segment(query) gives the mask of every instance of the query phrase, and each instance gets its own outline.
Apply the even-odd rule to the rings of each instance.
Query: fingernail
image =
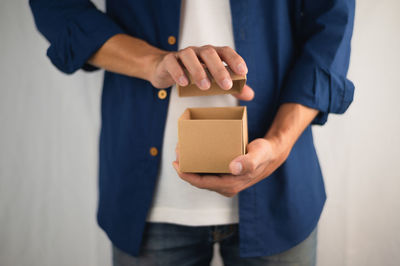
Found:
[[[239,175],[241,173],[242,169],[242,164],[240,162],[236,162],[232,164],[232,174],[237,175]]]
[[[231,88],[233,84],[231,79],[225,78],[222,82],[223,89],[227,90],[231,89]]]
[[[237,67],[238,72],[245,74],[249,71],[248,70],[245,64],[244,63],[240,63]]]
[[[200,83],[200,89],[205,90],[209,89],[210,85],[210,83],[208,79],[206,78],[205,78],[201,80]]]
[[[179,85],[184,86],[188,85],[188,81],[186,77],[182,75],[183,76],[180,76],[178,80],[179,84]]]

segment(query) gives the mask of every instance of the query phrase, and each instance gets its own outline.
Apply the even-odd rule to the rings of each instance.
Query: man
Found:
[[[89,71],[101,68],[106,69],[102,99],[102,125],[100,141],[100,164],[98,221],[113,243],[114,265],[208,265],[211,259],[214,242],[219,242],[222,257],[226,265],[315,265],[316,228],[325,200],[323,180],[313,144],[311,124],[325,124],[329,113],[343,113],[353,100],[354,86],[346,77],[349,59],[354,10],[354,0],[281,0],[261,1],[163,0],[136,1],[130,0],[107,1],[107,14],[100,12],[88,0],[30,0],[31,7],[38,28],[50,42],[47,54],[55,66],[65,73],[72,73],[81,68]],[[179,172],[179,154],[175,155],[177,117],[184,108],[198,106],[230,106],[247,105],[248,115],[249,142],[246,155],[235,158],[230,164],[231,175],[201,175]],[[204,64],[221,88],[228,90],[232,87],[232,81],[224,66],[224,62],[237,74],[248,74],[248,84],[236,98],[229,95],[186,98],[177,98],[175,83],[184,86],[189,83],[184,68],[192,75],[199,89],[206,90],[211,86],[203,68]]]

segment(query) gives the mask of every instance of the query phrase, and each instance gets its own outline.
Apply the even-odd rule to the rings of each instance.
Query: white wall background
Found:
[[[0,5],[0,266],[101,266],[110,265],[110,244],[95,222],[95,215],[97,195],[97,152],[99,122],[99,104],[102,73],[86,74],[80,72],[72,76],[63,75],[55,69],[44,55],[48,43],[36,32],[31,14],[26,1],[1,0]],[[355,101],[345,116],[331,116],[327,125],[321,128],[315,128],[315,139],[325,176],[327,191],[329,198],[320,223],[318,255],[318,266],[355,265],[365,266],[388,265],[400,265],[400,172],[400,109],[398,104],[400,97],[400,2],[396,0],[358,0],[350,77],[357,86]]]

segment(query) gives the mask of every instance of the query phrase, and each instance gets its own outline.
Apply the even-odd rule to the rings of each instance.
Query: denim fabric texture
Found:
[[[201,266],[210,265],[213,256],[214,244],[219,243],[220,247],[219,249],[224,265],[229,266],[290,266],[294,265],[299,266],[314,266],[316,262],[317,232],[317,228],[303,241],[292,248],[288,250],[274,255],[248,258],[241,258],[239,255],[239,242],[238,225],[236,224],[213,226],[206,226],[194,227],[163,223],[147,223],[145,228],[144,235],[143,244],[138,257],[134,257],[113,246],[113,266]]]

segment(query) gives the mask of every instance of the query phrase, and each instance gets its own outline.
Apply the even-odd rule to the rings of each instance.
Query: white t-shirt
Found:
[[[230,95],[224,95],[193,97],[178,97],[175,85],[171,91],[169,106],[162,150],[162,158],[159,176],[152,207],[146,221],[157,222],[163,222],[194,226],[238,223],[238,197],[229,198],[212,191],[197,188],[182,180],[177,174],[171,163],[175,160],[175,148],[178,140],[177,127],[178,119],[187,107],[212,107],[235,106],[239,105],[237,99]],[[216,46],[229,46],[234,48],[234,43],[229,0],[182,0],[181,23],[179,43],[179,50],[188,46],[200,46],[208,44]]]

